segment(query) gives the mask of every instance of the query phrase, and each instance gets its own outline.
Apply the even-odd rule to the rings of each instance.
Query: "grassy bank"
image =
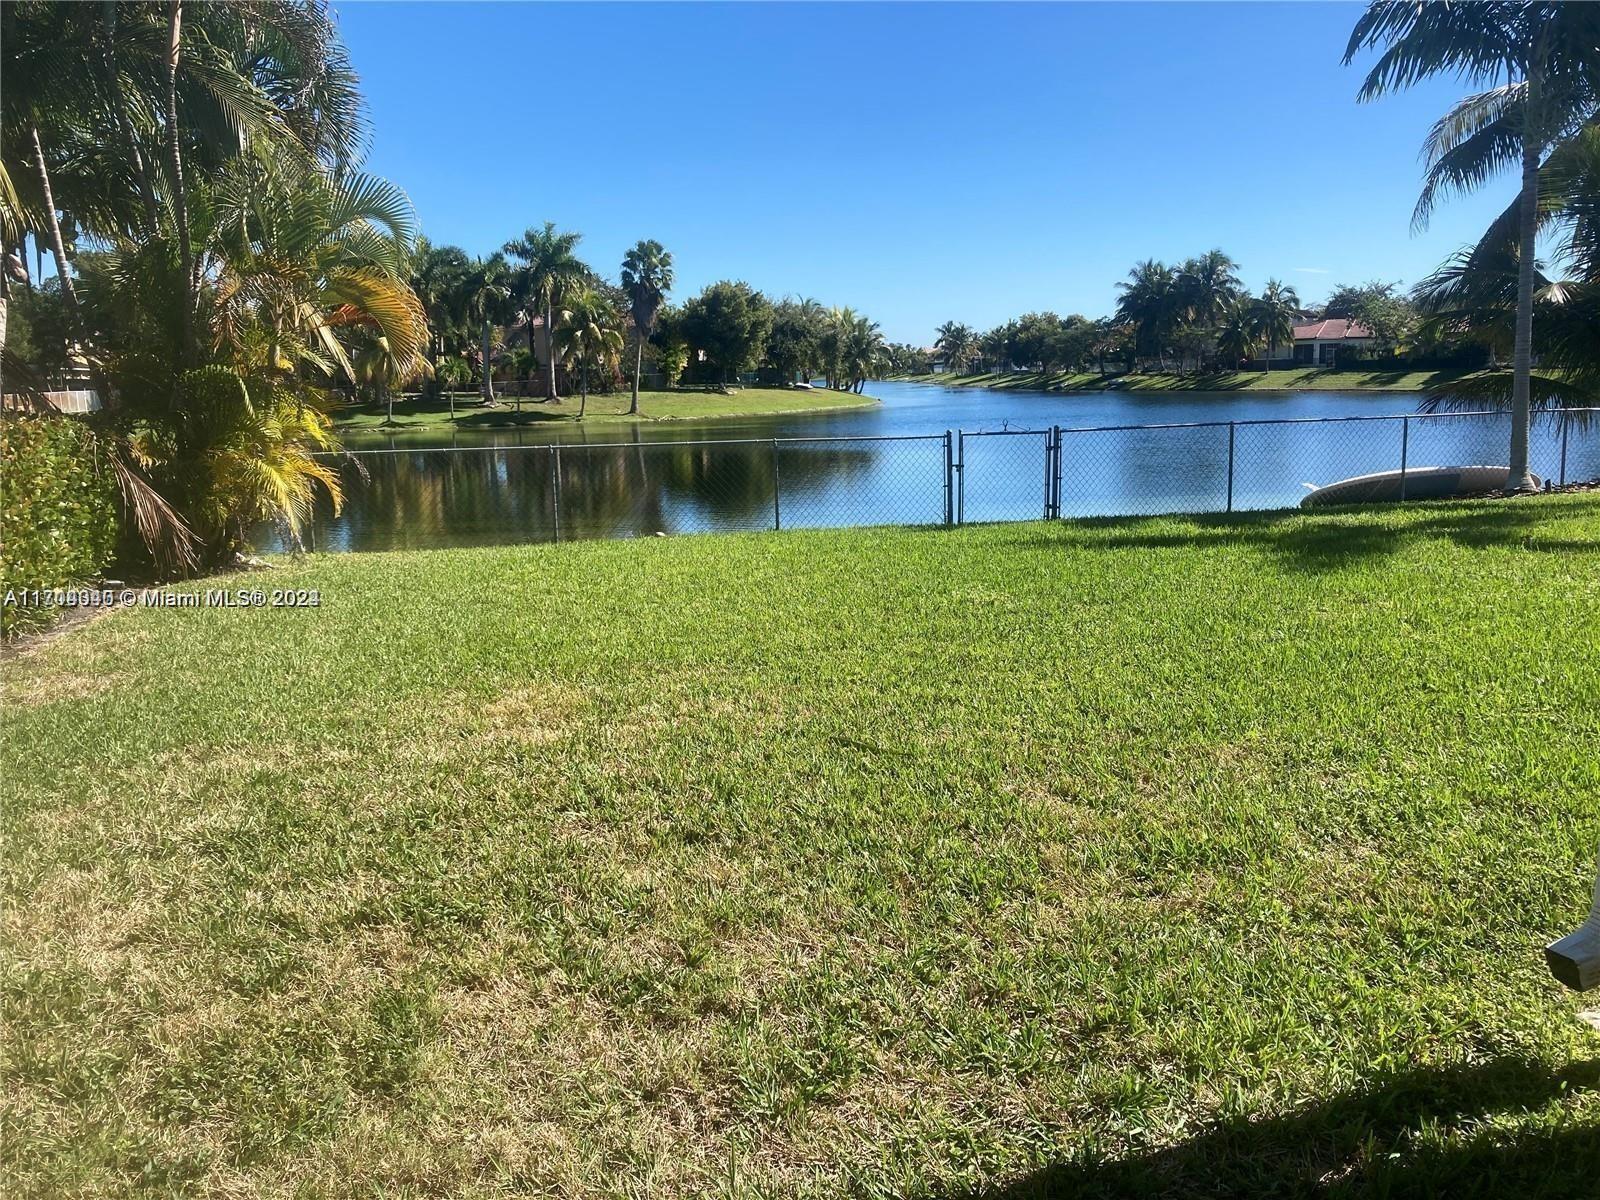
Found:
[[[1131,391],[1375,391],[1413,392],[1472,377],[1473,371],[1387,371],[1337,370],[1313,366],[1263,371],[1220,372],[1201,376],[1181,376],[1174,374],[1130,374],[1102,376],[1097,373],[1071,373],[1010,372],[969,375],[930,374],[904,377],[907,381],[1006,390],[1080,391],[1113,388]]]
[[[681,392],[641,392],[639,417],[628,416],[632,396],[627,392],[590,396],[583,422],[586,427],[683,420],[831,411],[877,404],[875,397],[822,389],[745,388],[728,395]],[[579,397],[563,397],[553,405],[525,399],[518,413],[515,399],[502,398],[496,408],[484,408],[476,395],[457,395],[456,424],[461,428],[509,428],[578,421]],[[413,429],[450,425],[451,417],[448,401],[427,402],[412,400],[394,405],[396,426]],[[336,423],[341,430],[370,430],[383,428],[387,413],[383,406],[362,406],[336,411]]]
[[[4,707],[6,1171],[12,1195],[953,1195],[1003,1185],[1061,1194],[1578,1195],[1600,1170],[1598,1044],[1539,956],[1586,908],[1600,798],[1600,502],[1566,496],[1364,513],[712,537],[310,559],[219,585],[319,589],[319,609],[122,610],[7,664]]]

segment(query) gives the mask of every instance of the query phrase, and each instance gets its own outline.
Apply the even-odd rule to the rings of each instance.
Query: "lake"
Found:
[[[1366,472],[1416,466],[1506,462],[1507,426],[1505,417],[1412,417],[1418,396],[1402,393],[1033,393],[879,381],[870,388],[883,402],[868,408],[802,415],[582,427],[570,421],[512,429],[349,434],[343,468],[347,504],[337,518],[324,504],[308,542],[321,550],[371,550],[726,530],[1039,518],[1054,501],[1062,517],[1292,507],[1309,487]],[[1565,434],[1567,478],[1600,476],[1600,430],[1573,428]],[[1535,429],[1534,470],[1559,476],[1564,432],[1551,420]],[[1058,468],[1047,450],[1054,425],[1062,428]],[[1316,423],[1309,419],[1391,417]],[[269,533],[262,544],[282,548]]]

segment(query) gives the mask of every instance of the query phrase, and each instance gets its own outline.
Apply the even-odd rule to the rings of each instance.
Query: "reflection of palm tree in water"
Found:
[[[343,515],[331,524],[330,544],[350,549],[510,543],[551,539],[555,531],[553,455],[548,444],[451,450],[439,448],[365,456],[345,468],[346,504]],[[560,520],[562,538],[619,536],[705,529],[762,529],[771,527],[773,503],[772,451],[770,442],[694,445],[652,442],[636,429],[624,445],[562,444]],[[786,527],[791,496],[797,525],[892,519],[864,497],[895,486],[893,451],[876,445],[800,444],[781,448]]]

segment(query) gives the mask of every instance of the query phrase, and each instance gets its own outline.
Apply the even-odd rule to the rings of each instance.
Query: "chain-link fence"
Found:
[[[941,525],[1070,517],[1222,512],[1293,507],[1314,487],[1380,472],[1402,472],[1421,487],[1430,469],[1506,462],[1510,419],[1503,413],[1441,414],[963,432],[909,436],[699,440],[357,451],[340,457],[346,502],[337,516],[325,505],[307,540],[318,549],[357,550],[641,536],[695,532],[881,525]],[[1535,418],[1530,449],[1534,472],[1551,485],[1600,478],[1600,408]]]

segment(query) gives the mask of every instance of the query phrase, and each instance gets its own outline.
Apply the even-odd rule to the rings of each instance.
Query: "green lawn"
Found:
[[[729,395],[680,392],[641,392],[639,417],[628,416],[631,394],[626,392],[589,396],[584,426],[622,425],[641,421],[663,421],[829,411],[877,404],[875,397],[823,389],[744,388]],[[457,397],[456,422],[460,428],[505,428],[578,421],[579,397],[563,397],[553,405],[524,399],[519,412],[514,398],[502,398],[496,408],[483,408],[476,394],[462,394]],[[449,425],[450,411],[447,401],[423,403],[413,400],[394,404],[395,423],[402,428],[430,428]],[[340,430],[372,430],[382,428],[388,412],[381,406],[362,406],[336,410],[335,419]]]
[[[317,610],[122,610],[5,663],[4,1116],[7,1195],[548,1196],[1001,1195],[1579,1195],[1600,1172],[1600,1041],[1542,965],[1541,948],[1587,910],[1600,797],[1600,497],[1569,496],[1359,512],[756,535],[314,558],[222,584],[321,589]]]
[[[1046,376],[1038,372],[1012,372],[954,376],[946,374],[903,377],[912,381],[954,386],[1018,390],[1070,391],[1104,389],[1109,382],[1119,389],[1133,391],[1171,391],[1175,390],[1234,391],[1322,390],[1329,391],[1417,391],[1471,377],[1472,371],[1349,371],[1315,367],[1299,367],[1261,371],[1222,372],[1199,376],[1179,376],[1175,374],[1133,374],[1103,377],[1097,373],[1056,372]]]

